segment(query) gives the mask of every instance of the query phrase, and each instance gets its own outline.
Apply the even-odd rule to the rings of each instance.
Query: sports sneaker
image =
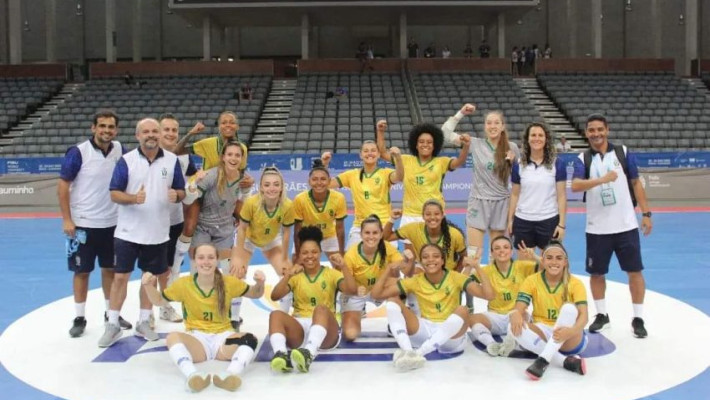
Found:
[[[85,318],[86,317],[77,317],[73,320],[73,324],[69,331],[70,337],[75,338],[80,336],[84,333],[87,322]]]
[[[109,347],[117,341],[122,335],[122,331],[119,325],[114,324],[110,323],[105,323],[105,331],[99,340],[98,344],[100,348],[105,348]]]
[[[296,366],[299,371],[305,373],[309,371],[310,366],[312,362],[312,356],[309,350],[303,348],[299,348],[291,351],[291,355],[290,356],[292,364]]]
[[[275,372],[291,372],[293,368],[291,360],[290,355],[285,352],[280,351],[276,352],[270,363],[271,369]]]
[[[232,327],[235,332],[240,332],[240,328],[242,323],[243,323],[243,318],[240,317],[238,321],[236,320],[231,320],[230,323]]]
[[[610,326],[610,322],[608,314],[596,314],[595,318],[591,325],[589,326],[588,331],[591,333],[595,333],[605,329]]]
[[[149,341],[154,341],[159,339],[159,335],[155,332],[151,326],[149,321],[139,321],[136,325],[135,332],[136,336],[142,337]]]
[[[193,393],[199,392],[203,390],[210,385],[211,379],[211,375],[205,372],[193,372],[186,380],[186,390]]]
[[[634,317],[632,321],[632,323],[633,333],[636,338],[646,338],[648,334],[645,328],[643,319],[638,317]]]
[[[499,351],[498,355],[502,357],[508,357],[515,349],[517,344],[515,339],[513,335],[505,335],[501,344],[500,343]]]
[[[119,316],[119,325],[122,330],[129,330],[133,328],[132,324],[125,320],[123,317]],[[104,314],[104,322],[108,324],[108,319],[106,311]]]
[[[180,316],[172,306],[168,304],[160,307],[160,311],[159,315],[160,319],[172,322],[182,322],[183,320],[182,316]]]
[[[490,356],[495,357],[499,356],[500,350],[502,344],[497,342],[489,343],[486,347],[486,351]]]
[[[536,381],[540,379],[544,373],[549,364],[549,362],[542,357],[538,357],[531,366],[526,369],[526,373],[529,378]]]
[[[585,375],[586,371],[586,364],[584,359],[580,357],[576,356],[569,356],[564,359],[563,366],[566,370],[577,373],[580,375]]]
[[[425,357],[419,354],[414,350],[408,350],[405,354],[398,359],[395,365],[398,371],[402,372],[420,368],[424,365],[426,361]]]
[[[398,360],[406,354],[406,350],[398,348],[393,354],[393,363],[396,364]]]
[[[225,371],[220,373],[212,375],[212,382],[215,386],[225,390],[232,391],[236,391],[241,385],[241,380],[239,376],[235,374],[231,374],[229,371]]]

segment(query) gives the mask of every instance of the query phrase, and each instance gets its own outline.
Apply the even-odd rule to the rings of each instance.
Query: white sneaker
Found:
[[[502,357],[508,357],[512,351],[516,348],[517,344],[515,339],[513,335],[505,335],[502,342],[500,345],[498,355]]]
[[[183,319],[170,304],[160,307],[160,313],[159,315],[160,319],[172,322],[182,322]]]
[[[414,350],[408,350],[403,356],[399,358],[395,364],[395,367],[401,372],[417,369],[423,367],[426,361],[425,357],[419,354]]]
[[[396,366],[397,361],[403,356],[406,354],[406,350],[401,349],[397,349],[394,353],[393,356],[393,362]]]
[[[227,371],[222,372],[212,376],[212,383],[216,386],[222,389],[229,391],[236,391],[241,385],[241,379],[237,374],[232,374]]]
[[[119,325],[114,324],[110,323],[105,323],[105,331],[99,340],[98,345],[99,347],[104,348],[109,347],[117,341],[122,335],[122,331]]]
[[[136,336],[142,337],[149,341],[157,341],[160,337],[150,326],[149,321],[139,321],[136,325],[135,332]]]
[[[489,355],[493,357],[496,357],[500,355],[499,353],[500,353],[501,344],[497,342],[493,342],[486,346],[486,350]]]
[[[186,380],[186,390],[193,393],[199,392],[203,390],[210,385],[211,381],[211,375],[205,372],[199,372],[199,371],[191,374]]]

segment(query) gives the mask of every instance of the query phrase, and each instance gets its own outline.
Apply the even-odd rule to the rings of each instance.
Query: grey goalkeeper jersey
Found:
[[[219,167],[215,167],[207,171],[206,175],[197,185],[198,189],[202,195],[202,203],[198,219],[198,224],[203,225],[214,225],[219,226],[229,224],[233,224],[233,215],[236,204],[239,200],[245,200],[249,193],[250,188],[242,189],[239,186],[240,179],[234,182],[227,182],[221,194],[218,189],[218,175]]]

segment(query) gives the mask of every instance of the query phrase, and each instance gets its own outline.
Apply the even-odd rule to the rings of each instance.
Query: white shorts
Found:
[[[359,312],[363,310],[367,302],[373,303],[377,306],[381,305],[383,301],[377,301],[373,299],[370,294],[363,296],[349,296],[343,295],[343,301],[342,312],[358,311]]]
[[[408,224],[413,223],[420,222],[424,222],[424,220],[422,216],[417,216],[403,215],[401,218],[399,228],[403,227]],[[410,244],[412,243],[408,240],[403,240],[401,241],[406,244]]]
[[[410,335],[410,340],[413,347],[418,348],[435,333],[438,328],[442,323],[438,322],[434,322],[423,318],[419,318],[419,330],[414,335]],[[437,349],[441,353],[453,353],[462,352],[464,349],[466,335],[461,335],[460,337],[448,340]]]
[[[254,253],[257,248],[264,252],[268,251],[279,246],[281,246],[282,242],[282,234],[278,234],[272,241],[261,247],[256,246],[253,242],[248,239],[250,238],[245,238],[244,245],[244,249],[250,253]]]
[[[586,331],[584,331],[582,340],[579,345],[575,348],[569,351],[560,351],[561,354],[566,355],[576,355],[582,353],[586,348],[588,344],[588,337]],[[543,332],[548,342],[553,337],[554,326],[550,326],[539,322],[534,324]]]
[[[490,330],[492,334],[497,335],[506,335],[509,323],[509,314],[501,314],[494,312],[487,311],[482,313],[489,321],[491,326]]]
[[[312,317],[294,317],[301,326],[303,330],[304,334],[304,339],[302,344],[297,347],[303,347],[307,343],[309,331],[312,325]],[[340,340],[341,336],[339,331],[338,335],[338,339],[335,345],[329,348],[325,349],[320,347],[319,350],[330,350],[338,347]]]
[[[321,242],[321,250],[326,253],[339,252],[340,250],[339,244],[337,236],[336,236],[328,238],[324,238]]]
[[[215,334],[202,332],[195,330],[185,332],[188,334],[198,340],[202,345],[206,355],[206,361],[215,360],[219,350],[219,349],[224,343],[226,339],[235,334],[235,331],[227,331]]]

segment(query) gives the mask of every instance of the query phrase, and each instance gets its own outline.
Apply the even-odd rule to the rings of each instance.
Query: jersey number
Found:
[[[367,201],[370,197],[370,195],[369,191],[364,191],[364,197]]]
[[[376,278],[368,278],[367,281],[367,285],[369,286],[373,286],[376,282]]]
[[[264,234],[267,235],[271,234],[270,233],[270,228],[267,227],[265,230]]]
[[[436,306],[437,311],[440,312],[442,311],[442,307],[440,303],[436,303],[435,308]]]
[[[504,292],[503,295],[503,300],[506,301],[511,301],[512,299],[511,293],[509,292]]]
[[[548,319],[552,320],[556,320],[558,311],[555,309],[548,309],[547,312],[548,315]]]
[[[212,321],[213,319],[213,313],[211,312],[203,312],[203,320],[206,321]]]
[[[316,298],[311,296],[310,301],[311,306],[315,307],[317,304]]]
[[[415,176],[417,185],[424,185],[424,176]]]

